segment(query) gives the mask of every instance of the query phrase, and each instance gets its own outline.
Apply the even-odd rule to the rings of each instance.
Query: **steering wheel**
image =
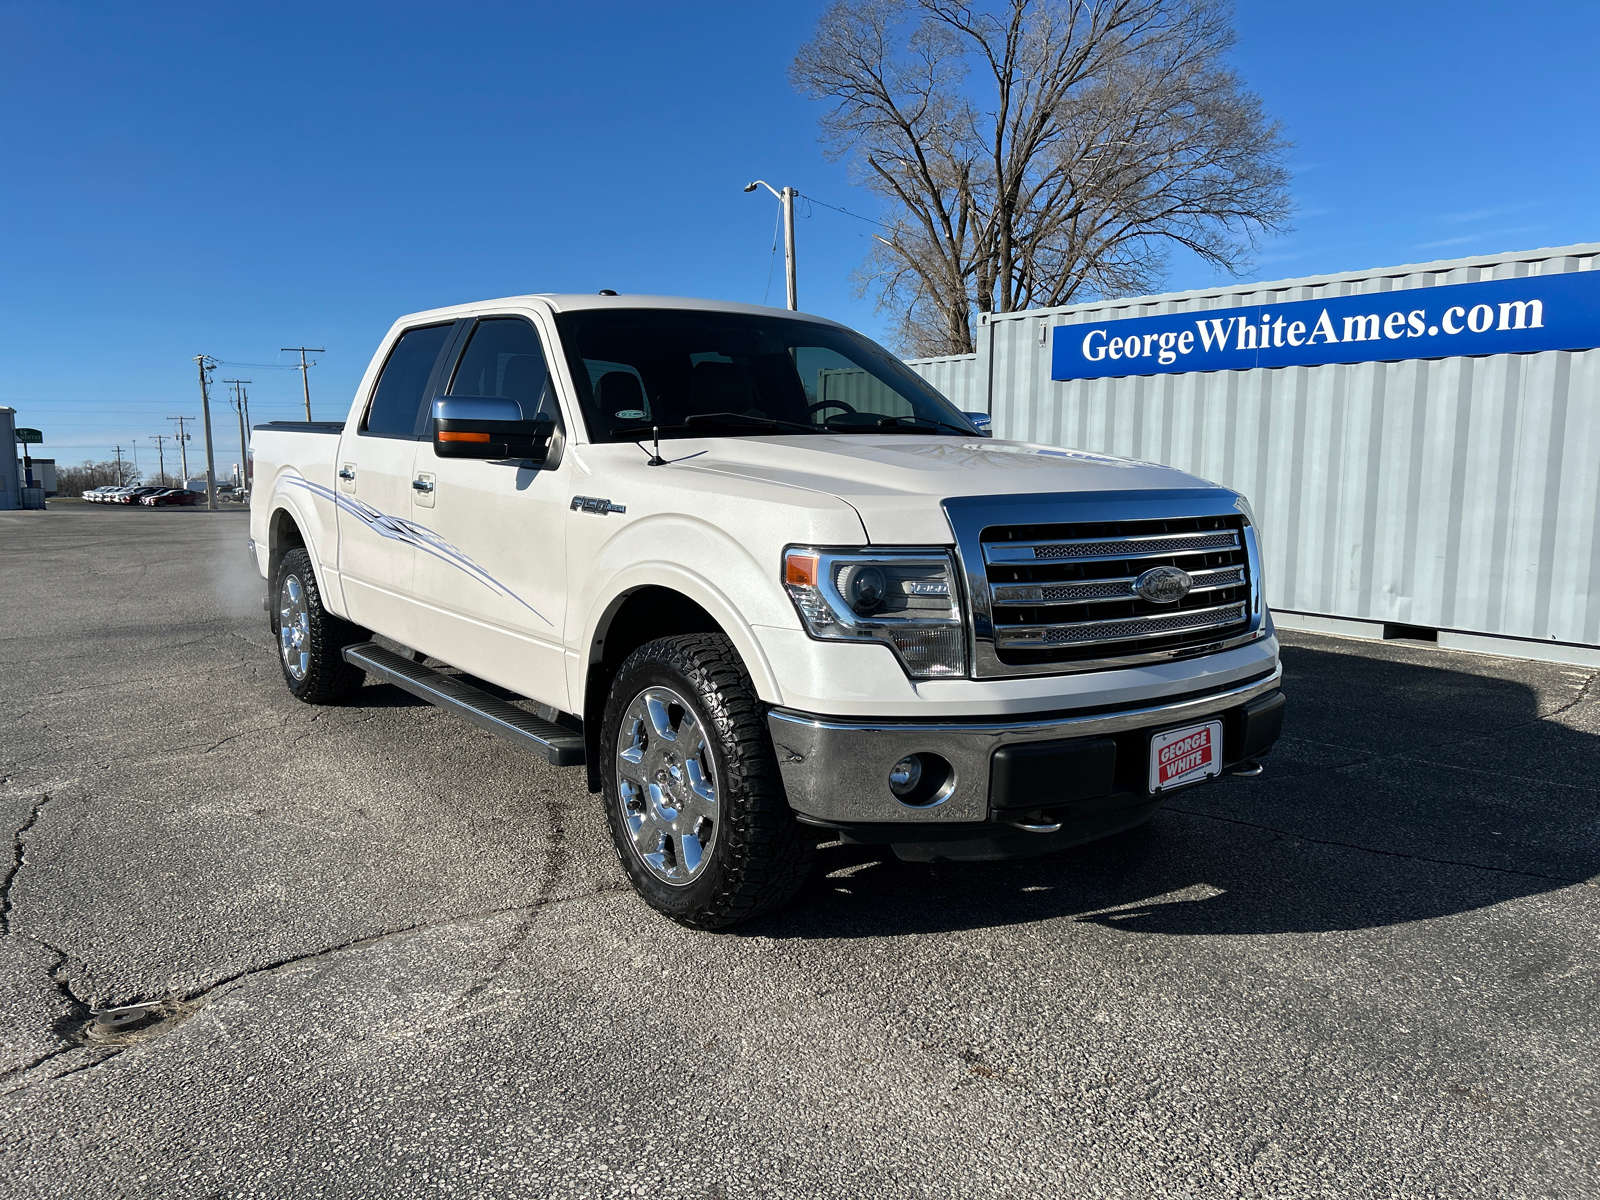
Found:
[[[807,406],[805,413],[809,417],[826,408],[837,408],[847,415],[857,415],[858,411],[852,406],[844,402],[835,400],[824,400]]]

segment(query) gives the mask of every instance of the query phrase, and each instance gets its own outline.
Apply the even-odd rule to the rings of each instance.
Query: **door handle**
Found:
[[[435,484],[432,481],[418,478],[412,481],[412,486],[414,490],[421,492],[433,492]]]
[[[340,479],[352,482],[355,478],[355,472],[348,467],[343,467],[338,473]]]

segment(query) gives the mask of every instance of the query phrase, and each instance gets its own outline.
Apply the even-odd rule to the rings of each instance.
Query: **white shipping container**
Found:
[[[1363,622],[1566,644],[1547,656],[1600,664],[1600,350],[1570,350],[1055,381],[1051,379],[1051,329],[1064,325],[1593,270],[1599,243],[985,316],[979,324],[977,354],[909,363],[963,409],[989,410],[996,435],[1170,464],[1247,494],[1263,530],[1268,603],[1276,610]]]

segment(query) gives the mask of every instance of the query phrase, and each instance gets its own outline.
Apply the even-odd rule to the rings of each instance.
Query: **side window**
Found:
[[[473,330],[448,391],[448,395],[507,398],[519,402],[525,419],[532,419],[539,413],[559,421],[559,408],[555,401],[546,361],[538,334],[531,324],[519,317],[481,319]]]
[[[372,435],[413,438],[426,387],[436,362],[452,328],[451,323],[408,330],[396,343],[384,367],[367,412],[362,431]]]

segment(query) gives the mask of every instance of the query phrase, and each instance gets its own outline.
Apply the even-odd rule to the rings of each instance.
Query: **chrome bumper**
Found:
[[[790,805],[800,816],[831,824],[891,824],[913,829],[919,826],[981,823],[990,819],[990,757],[997,748],[1012,743],[1088,738],[1148,728],[1154,730],[1204,718],[1250,702],[1280,687],[1283,669],[1279,665],[1270,676],[1230,690],[1165,704],[1082,716],[1020,722],[919,724],[890,721],[854,722],[777,709],[769,712],[769,726]],[[904,756],[921,753],[939,754],[953,766],[953,785],[937,803],[916,806],[901,803],[887,786],[890,769]]]

